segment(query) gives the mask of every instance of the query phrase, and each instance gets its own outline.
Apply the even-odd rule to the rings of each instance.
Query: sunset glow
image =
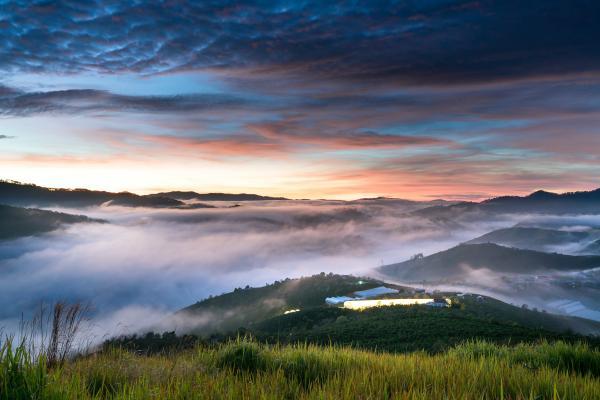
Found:
[[[367,2],[361,7],[276,2],[260,7],[251,4],[205,5],[183,2],[178,6],[116,3],[112,5],[12,2],[1,7],[0,24],[6,27],[0,45],[2,76],[0,83],[0,166],[3,178],[55,187],[78,187],[144,193],[174,189],[200,191],[257,192],[288,197],[348,199],[375,196],[479,200],[501,194],[525,194],[540,188],[556,191],[588,190],[598,186],[600,135],[600,77],[593,63],[599,56],[596,40],[599,26],[581,17],[597,11],[574,7],[565,12],[559,2],[540,2],[542,13],[521,5],[498,7],[489,2],[436,2],[380,8]],[[513,28],[527,26],[527,33],[515,38]],[[555,29],[552,15],[561,15],[562,27]],[[570,47],[559,31],[578,42]]]

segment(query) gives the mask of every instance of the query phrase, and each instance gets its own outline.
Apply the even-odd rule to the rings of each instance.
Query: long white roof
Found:
[[[343,303],[346,301],[353,300],[355,299],[350,297],[344,296],[340,296],[336,297],[328,297],[325,299],[326,303],[331,304],[338,304]]]
[[[398,290],[390,288],[383,286],[382,286],[370,289],[361,291],[359,291],[353,293],[357,296],[361,298],[366,298],[373,297],[381,295],[386,294],[398,293]]]

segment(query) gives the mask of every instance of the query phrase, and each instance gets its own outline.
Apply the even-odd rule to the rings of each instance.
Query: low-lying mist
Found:
[[[150,209],[109,206],[84,209],[62,209],[58,210],[105,220],[108,223],[85,223],[70,225],[45,235],[0,242],[0,327],[9,332],[15,329],[20,318],[30,316],[42,301],[47,304],[58,300],[89,302],[93,307],[94,334],[99,337],[132,332],[158,324],[177,310],[209,296],[231,291],[236,287],[261,286],[280,279],[311,275],[321,272],[376,276],[375,267],[403,261],[418,253],[429,254],[444,250],[493,230],[521,224],[575,229],[600,223],[597,217],[502,216],[491,221],[439,223],[409,214],[416,206],[382,199],[355,203],[319,201],[266,201],[235,203],[213,202],[217,208],[195,209]],[[496,274],[479,270],[464,290],[493,293],[508,301],[527,302],[527,291],[519,294],[504,289],[513,284]],[[532,292],[530,297],[541,298]]]
[[[155,323],[173,311],[211,295],[217,295],[246,285],[261,286],[279,279],[311,275],[322,271],[346,274],[366,274],[379,265],[403,260],[418,252],[430,253],[444,249],[484,232],[490,228],[478,227],[470,231],[449,232],[427,220],[407,216],[408,209],[399,205],[374,202],[355,205],[314,201],[310,202],[255,202],[236,207],[220,203],[219,208],[190,210],[158,210],[111,207],[59,210],[104,219],[109,223],[75,224],[43,236],[23,238],[0,243],[0,325],[11,331],[23,313],[27,317],[42,301],[47,303],[58,300],[90,302],[93,307],[96,330],[99,335],[129,332]]]

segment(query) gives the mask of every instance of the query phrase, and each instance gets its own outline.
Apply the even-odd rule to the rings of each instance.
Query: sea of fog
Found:
[[[279,279],[312,275],[323,271],[345,274],[366,274],[379,265],[405,260],[415,253],[430,253],[445,249],[487,231],[490,227],[479,227],[470,231],[449,232],[427,221],[408,216],[406,207],[376,202],[353,206],[336,202],[248,202],[237,208],[225,203],[217,203],[218,208],[190,210],[143,209],[110,206],[86,209],[60,209],[64,211],[102,219],[107,223],[77,224],[40,236],[0,242],[0,325],[10,332],[24,315],[26,319],[42,302],[47,304],[58,300],[90,302],[94,311],[94,320],[100,334],[126,333],[152,324],[169,313],[212,295],[217,295],[246,285],[261,286]]]
[[[417,253],[429,254],[446,249],[495,229],[513,225],[520,220],[510,219],[447,227],[409,215],[414,206],[381,200],[354,204],[350,203],[309,201],[247,202],[236,208],[228,203],[212,203],[219,208],[189,210],[132,208],[109,206],[85,209],[61,209],[61,211],[103,219],[106,223],[75,224],[44,235],[0,242],[0,327],[9,332],[15,329],[22,318],[28,318],[42,303],[49,304],[58,300],[89,303],[93,309],[94,332],[101,337],[137,331],[158,322],[174,311],[212,295],[218,295],[246,285],[259,286],[289,277],[307,276],[322,272],[362,275],[372,275],[375,268],[381,265],[403,261]]]

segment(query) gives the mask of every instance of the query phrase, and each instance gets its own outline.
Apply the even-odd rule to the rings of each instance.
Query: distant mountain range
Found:
[[[68,214],[44,210],[23,208],[0,205],[0,240],[13,239],[18,237],[35,235],[52,231],[66,224],[80,223],[85,222],[102,222],[101,220],[91,219],[85,216]]]
[[[380,267],[380,271],[387,277],[409,281],[419,281],[440,282],[467,279],[473,270],[486,269],[497,273],[536,274],[560,271],[575,271],[600,267],[600,256],[574,256],[505,247],[490,243],[484,244],[463,244],[447,250],[424,257],[416,257],[407,261]]]
[[[175,199],[165,197],[149,195],[143,196],[127,192],[115,193],[103,191],[96,191],[84,189],[52,189],[30,184],[24,184],[12,182],[0,181],[0,204],[19,206],[52,207],[83,207],[98,206],[107,203],[114,205],[137,207],[171,207],[184,205],[184,203]]]
[[[446,206],[435,206],[415,211],[413,214],[441,223],[460,220],[461,218],[478,219],[501,214],[532,214],[565,215],[600,214],[600,188],[592,191],[571,192],[559,194],[543,191],[537,191],[527,196],[507,196],[494,198],[477,203],[473,202],[463,202]]]
[[[98,206],[103,204],[138,207],[202,208],[212,206],[195,203],[191,206],[187,202],[192,200],[205,201],[257,201],[266,200],[271,201],[290,200],[283,197],[274,197],[243,193],[236,194],[222,193],[200,193],[192,191],[173,191],[144,195],[122,192],[117,193],[84,189],[53,189],[30,184],[24,184],[12,181],[0,181],[0,204],[19,206],[49,207],[53,206],[76,207]],[[346,203],[357,204],[417,205],[421,207],[412,214],[440,221],[457,219],[465,215],[483,215],[509,213],[563,214],[600,214],[600,189],[592,191],[558,194],[542,191],[538,191],[524,197],[512,196],[499,197],[478,203],[470,202],[450,202],[442,200],[434,200],[427,202],[417,202],[403,199],[380,197],[359,199]]]
[[[252,194],[201,193],[176,191],[144,195],[139,195],[127,192],[116,193],[112,192],[83,189],[52,189],[30,184],[24,184],[16,182],[0,181],[0,204],[19,206],[50,207],[86,207],[104,205],[102,204],[135,207],[172,208],[210,208],[214,206],[199,203],[185,204],[185,200],[214,201],[246,201],[269,200],[286,200],[281,197],[271,197]]]

